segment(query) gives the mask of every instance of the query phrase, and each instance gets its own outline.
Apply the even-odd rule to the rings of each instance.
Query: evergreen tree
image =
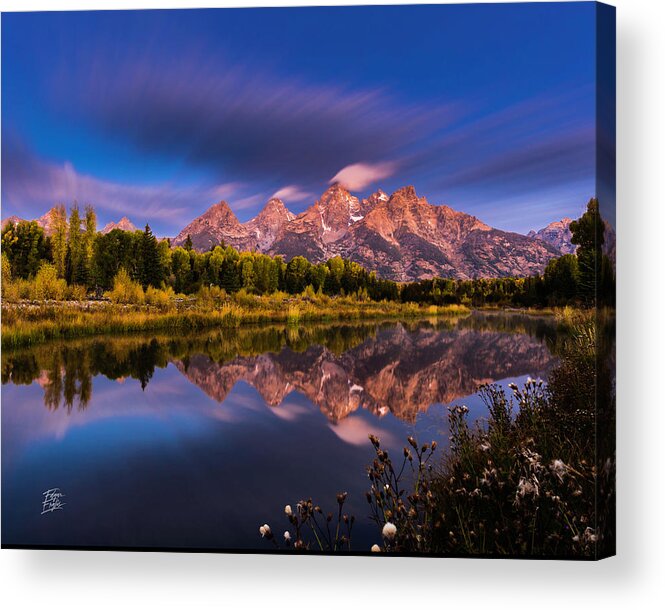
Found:
[[[184,249],[189,252],[193,250],[193,246],[190,233],[188,234],[186,239],[184,243]]]
[[[602,255],[602,246],[604,242],[604,226],[600,215],[598,202],[597,198],[592,198],[587,205],[587,211],[576,221],[571,222],[570,229],[572,234],[571,243],[578,245],[576,254],[579,266],[579,295],[587,304],[595,304]]]
[[[236,264],[236,260],[227,255],[224,260],[221,271],[221,284],[227,293],[233,293],[238,291],[241,286],[241,278]]]
[[[567,254],[555,259],[550,260],[544,272],[544,279],[545,289],[548,295],[551,305],[566,304],[575,299],[579,291],[579,266],[577,257],[571,254]]]
[[[140,254],[139,279],[145,290],[148,286],[160,287],[164,278],[160,258],[157,240],[153,234],[148,224],[146,224],[145,229],[141,236],[139,254]]]

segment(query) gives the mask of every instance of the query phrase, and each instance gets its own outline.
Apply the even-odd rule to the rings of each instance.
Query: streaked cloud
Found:
[[[334,424],[328,424],[328,428],[341,440],[345,443],[360,447],[367,445],[369,435],[374,434],[381,438],[383,445],[393,445],[397,444],[397,440],[392,432],[386,429],[382,423],[378,421],[367,421],[360,417],[350,416]]]
[[[394,162],[381,162],[379,163],[356,163],[345,167],[336,174],[329,182],[330,184],[335,183],[340,183],[348,189],[352,191],[360,191],[377,182],[393,175],[397,166]]]
[[[281,199],[286,202],[301,201],[316,197],[316,193],[306,190],[296,185],[290,185],[281,188],[275,192],[272,196],[273,197]]]
[[[169,65],[169,69],[158,68],[153,57],[129,57],[111,71],[101,59],[59,70],[54,88],[56,100],[73,119],[82,120],[99,133],[131,143],[142,153],[172,158],[244,181],[272,181],[278,184],[324,184],[334,172],[357,159],[370,166],[379,163],[381,159],[413,144],[427,133],[433,122],[439,126],[451,118],[452,104],[406,104],[380,88],[358,88],[308,82],[291,75],[285,76],[248,64],[220,65],[193,55],[180,57]]]
[[[129,184],[101,179],[79,172],[71,162],[67,161],[59,163],[41,159],[11,138],[3,143],[3,173],[2,196],[3,206],[9,206],[14,213],[27,218],[32,218],[42,214],[58,203],[70,204],[74,202],[93,204],[102,223],[127,215],[138,226],[144,222],[155,223],[164,228],[174,230],[190,220],[192,207],[204,203],[208,205],[237,193],[239,186],[233,183],[212,186],[199,184],[187,185],[165,182],[157,184]]]

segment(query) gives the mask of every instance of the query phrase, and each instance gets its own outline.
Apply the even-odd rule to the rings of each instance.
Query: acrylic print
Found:
[[[615,279],[614,106],[614,8],[591,2],[561,3],[24,13],[2,14],[2,543],[3,547],[237,552],[598,559],[614,553],[614,309]]]

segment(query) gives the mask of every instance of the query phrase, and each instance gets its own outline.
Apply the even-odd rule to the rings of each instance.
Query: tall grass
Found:
[[[290,304],[287,311],[287,323],[290,325],[297,325],[300,321],[301,314],[298,305]]]
[[[311,301],[287,295],[273,295],[265,298],[241,293],[237,299],[207,294],[202,298],[178,299],[173,294],[149,289],[139,301],[145,304],[94,302],[65,302],[2,304],[2,348],[11,348],[32,345],[53,339],[81,337],[109,333],[124,333],[148,330],[180,330],[214,328],[235,328],[241,325],[282,322],[292,325],[305,321],[332,321],[458,315],[469,313],[468,309],[459,306],[437,307],[436,312],[425,306],[387,302],[358,302],[349,297]]]

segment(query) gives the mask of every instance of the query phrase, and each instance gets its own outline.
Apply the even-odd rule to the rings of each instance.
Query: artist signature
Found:
[[[57,510],[61,510],[65,504],[61,499],[66,496],[61,492],[60,488],[52,488],[43,493],[44,499],[42,503],[42,515],[46,513],[53,512]]]

